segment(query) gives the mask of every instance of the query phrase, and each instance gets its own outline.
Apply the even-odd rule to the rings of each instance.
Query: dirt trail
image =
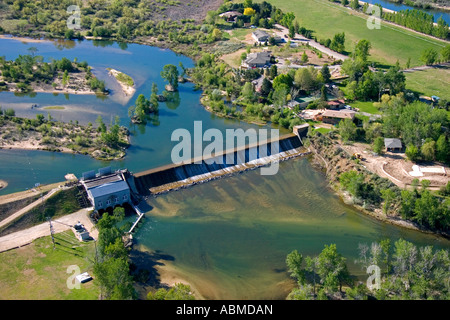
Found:
[[[20,200],[35,196],[40,194],[44,192],[46,192],[58,187],[60,185],[64,185],[65,182],[59,182],[57,183],[39,186],[38,188],[34,188],[29,190],[19,192],[3,195],[0,196],[0,204],[3,204],[13,202],[17,200]]]

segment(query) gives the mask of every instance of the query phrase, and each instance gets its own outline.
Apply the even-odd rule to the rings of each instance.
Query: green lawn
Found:
[[[312,30],[319,41],[321,39],[332,38],[336,33],[345,32],[346,39],[345,48],[348,52],[352,51],[355,43],[361,39],[366,39],[370,41],[372,45],[371,54],[371,59],[384,64],[392,65],[398,60],[403,67],[410,56],[411,60],[411,66],[415,66],[424,64],[419,60],[420,56],[424,49],[433,48],[439,51],[445,46],[445,42],[437,40],[382,22],[381,29],[375,29],[371,30],[367,28],[367,16],[361,13],[356,12],[325,0],[266,0],[285,12],[293,12],[295,15],[300,25]]]
[[[411,90],[416,91],[424,95],[429,96],[435,95],[443,99],[450,101],[450,68],[442,68],[438,69],[430,69],[421,71],[417,71],[409,73],[405,73],[406,77],[406,88]]]
[[[373,114],[378,114],[382,113],[373,105],[373,102],[367,102],[357,101],[353,103],[348,104],[351,106],[357,108],[359,108],[359,111],[368,113]]]
[[[67,273],[68,267],[74,265],[79,267],[81,273],[88,272],[92,277],[93,260],[95,256],[95,242],[80,243],[75,237],[72,231],[55,234],[56,246],[54,250],[50,236],[35,240],[32,244],[19,248],[0,253],[0,300],[7,300],[19,299],[28,300],[97,300],[100,292],[94,280],[80,285],[80,289],[69,289],[67,285],[68,278],[75,275],[74,271]]]

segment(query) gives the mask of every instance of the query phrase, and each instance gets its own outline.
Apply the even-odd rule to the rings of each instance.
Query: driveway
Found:
[[[290,40],[293,42],[300,44],[304,44],[308,43],[311,47],[313,47],[326,54],[336,59],[337,60],[341,60],[343,61],[349,58],[348,56],[338,53],[328,48],[313,40],[307,38],[299,34],[295,34],[295,38]],[[289,35],[289,30],[283,26],[275,23],[275,27],[280,30],[279,31],[275,31],[275,34],[285,39],[285,35]]]

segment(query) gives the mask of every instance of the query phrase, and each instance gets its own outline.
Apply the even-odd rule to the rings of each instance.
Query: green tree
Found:
[[[319,255],[318,258],[317,272],[325,289],[329,292],[335,292],[339,289],[342,293],[342,286],[350,280],[350,275],[347,268],[346,259],[342,255],[337,252],[337,248],[335,244],[330,244],[329,246],[325,245],[325,247]]]
[[[305,51],[304,51],[301,57],[301,61],[303,65],[304,64],[307,63],[309,59],[308,56]]]
[[[436,142],[436,159],[439,161],[445,162],[449,162],[450,160],[450,148],[449,143],[445,135],[443,133],[442,136],[441,134]]]
[[[384,139],[381,137],[376,137],[373,144],[373,151],[378,154],[382,154],[384,151]]]
[[[324,64],[320,72],[323,78],[325,84],[330,82],[331,74],[329,69],[328,64]]]
[[[182,283],[177,283],[169,289],[160,288],[155,292],[149,292],[147,296],[147,300],[195,300],[195,298],[191,291],[190,286]]]
[[[339,133],[343,142],[353,141],[356,137],[357,128],[356,127],[355,123],[350,119],[344,119],[339,122]]]
[[[172,64],[168,64],[163,67],[163,71],[161,71],[161,77],[164,79],[169,82],[169,84],[173,89],[175,92],[178,88],[178,77],[179,75],[178,70],[176,66]]]
[[[443,48],[442,47],[441,53],[442,61],[445,62],[449,62],[450,60],[450,44],[448,45]]]
[[[419,155],[419,151],[417,147],[411,143],[411,144],[408,145],[405,151],[405,153],[409,160],[414,161],[415,161],[418,159]]]
[[[425,65],[430,65],[434,64],[437,60],[438,56],[438,54],[436,50],[432,48],[428,48],[430,49],[425,49],[422,53],[420,59]]]
[[[421,153],[425,160],[430,161],[434,161],[435,159],[436,146],[436,142],[434,141],[430,141],[425,143],[424,143],[421,148]]]
[[[303,267],[302,268],[303,260],[303,256],[296,250],[293,251],[287,255],[286,262],[287,267],[288,265],[288,272],[290,273],[291,277],[295,278],[299,284],[303,285],[305,282],[305,271]]]

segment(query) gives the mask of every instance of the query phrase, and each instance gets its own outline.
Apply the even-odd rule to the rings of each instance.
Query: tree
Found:
[[[290,273],[291,277],[295,278],[299,284],[303,285],[305,282],[305,271],[302,267],[303,260],[303,256],[296,250],[293,251],[287,255],[286,262],[287,267],[288,265],[288,272]]]
[[[356,138],[356,128],[357,130],[355,123],[350,119],[345,119],[340,121],[339,126],[339,133],[341,136],[343,142],[347,142]]]
[[[370,55],[369,52],[371,48],[371,44],[368,40],[362,39],[363,40],[359,40],[356,45],[354,51],[354,59],[356,59],[358,58],[365,62],[366,62],[369,55]]]
[[[325,245],[325,247],[319,255],[317,262],[317,272],[321,279],[324,288],[329,292],[335,292],[339,289],[342,293],[342,286],[349,281],[350,277],[346,264],[346,260],[342,255],[337,252],[337,248],[335,244],[330,244],[329,246]]]
[[[191,291],[190,286],[182,283],[177,283],[169,289],[160,288],[155,293],[149,292],[146,299],[150,300],[195,300],[195,298]]]
[[[305,51],[304,51],[301,57],[301,61],[303,65],[304,64],[307,63],[309,59],[308,56]]]
[[[272,90],[272,83],[266,78],[264,78],[262,84],[260,91],[260,94],[265,97],[267,97],[269,95]]]
[[[276,89],[281,85],[283,84],[287,86],[289,90],[293,83],[293,79],[287,74],[279,74],[273,81],[273,88]]]
[[[128,253],[122,241],[123,231],[117,227],[117,223],[123,219],[124,211],[119,208],[115,208],[112,216],[108,213],[104,213],[102,217],[97,224],[97,228],[99,231],[98,242],[98,257],[94,264],[94,274],[100,286],[103,298],[110,300],[120,300],[133,299],[135,296],[132,277],[129,273]]]
[[[161,71],[161,77],[167,81],[169,82],[169,84],[174,91],[177,91],[178,87],[178,76],[179,76],[177,67],[176,66],[172,64],[168,64],[163,67],[163,71]]]
[[[450,60],[450,45],[448,45],[443,48],[442,47],[441,53],[442,61],[445,62],[449,62]]]
[[[244,98],[249,101],[252,101],[254,98],[254,92],[252,83],[248,82],[246,82],[243,87],[241,93]]]
[[[435,63],[437,59],[438,55],[437,51],[435,49],[431,48],[430,48],[428,49],[427,49],[422,52],[420,60],[426,64],[427,65],[431,65]]]
[[[417,160],[419,155],[419,151],[417,147],[413,144],[412,143],[408,145],[405,151],[405,153],[408,159],[412,161],[416,161]]]
[[[335,34],[333,38],[329,47],[330,47],[330,49],[335,51],[339,53],[341,53],[344,51],[345,47],[345,33],[343,32],[341,33]]]
[[[435,160],[436,142],[432,140],[423,144],[421,148],[421,153],[425,160],[429,161],[433,161]]]
[[[289,28],[289,35],[288,33],[289,38],[293,39],[294,37],[295,39],[295,29],[294,25],[290,25]]]
[[[328,64],[324,64],[322,68],[321,69],[320,73],[322,76],[324,83],[328,83],[330,82],[331,74],[329,69]]]
[[[352,0],[351,3],[351,8],[355,10],[358,10],[360,6],[359,4],[359,0]]]
[[[381,190],[381,194],[384,201],[383,210],[383,211],[387,216],[388,214],[388,212],[393,200],[395,199],[396,195],[394,191],[391,190],[393,189],[388,188],[387,189]]]
[[[243,14],[249,16],[255,15],[256,13],[256,11],[252,8],[246,8],[245,7],[244,12]]]
[[[439,161],[445,162],[449,162],[450,160],[450,153],[449,155],[450,149],[449,144],[447,139],[445,135],[444,134],[440,135],[436,143],[436,159]]]
[[[384,150],[384,139],[381,137],[376,137],[373,144],[373,151],[378,154],[382,154]]]

